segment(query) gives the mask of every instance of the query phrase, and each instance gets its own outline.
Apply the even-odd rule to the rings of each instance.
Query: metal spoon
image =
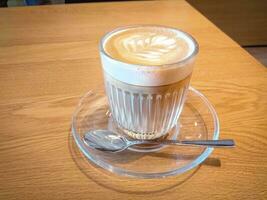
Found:
[[[230,139],[222,140],[182,140],[184,141],[176,140],[129,140],[125,137],[114,132],[107,130],[95,130],[85,134],[83,139],[84,139],[85,144],[89,146],[90,147],[103,151],[119,152],[125,150],[129,147],[133,145],[142,144],[152,144],[173,145],[194,146],[217,147],[234,147],[235,145],[234,140]]]

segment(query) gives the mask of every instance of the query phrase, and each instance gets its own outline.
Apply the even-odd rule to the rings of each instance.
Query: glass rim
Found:
[[[197,55],[199,51],[199,45],[195,38],[188,33],[180,29],[169,26],[152,24],[147,24],[143,25],[134,25],[124,26],[118,27],[108,32],[101,37],[99,44],[100,53],[102,53],[109,58],[117,62],[124,64],[132,65],[136,65],[142,67],[143,67],[164,68],[173,66],[174,65],[179,65],[186,62]],[[122,61],[113,57],[106,52],[104,46],[104,42],[113,34],[119,31],[120,31],[133,28],[137,28],[140,27],[158,27],[165,28],[180,32],[183,34],[191,40],[194,46],[194,48],[192,52],[187,56],[180,60],[179,61],[165,64],[156,65],[152,65],[136,64],[125,62]]]

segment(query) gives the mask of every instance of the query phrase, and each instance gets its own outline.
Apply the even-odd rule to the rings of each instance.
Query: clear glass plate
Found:
[[[134,147],[119,153],[103,152],[89,147],[85,145],[82,138],[84,134],[97,129],[108,129],[120,133],[120,129],[116,125],[109,110],[106,96],[104,90],[100,89],[95,91],[90,91],[82,97],[73,116],[72,123],[72,133],[75,141],[81,152],[91,161],[97,165],[113,173],[132,177],[147,178],[161,178],[175,175],[183,173],[195,167],[204,161],[211,153],[214,148],[210,148],[187,146],[155,146],[148,148],[140,147]],[[214,109],[206,97],[194,88],[190,87],[185,105],[183,111],[177,124],[171,131],[169,139],[193,140],[210,139],[219,139],[219,123],[217,115]]]

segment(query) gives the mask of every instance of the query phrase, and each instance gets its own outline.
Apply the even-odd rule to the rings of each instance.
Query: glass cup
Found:
[[[155,139],[166,136],[171,129],[177,124],[180,115],[182,111],[189,85],[193,68],[194,61],[198,51],[198,45],[195,39],[187,33],[177,29],[163,26],[130,26],[116,29],[108,33],[101,39],[100,46],[100,53],[103,71],[106,93],[108,100],[111,113],[118,126],[129,136],[135,139]],[[106,41],[113,35],[120,31],[128,29],[139,29],[144,27],[154,27],[173,31],[178,34],[187,41],[190,48],[190,52],[186,57],[179,61],[174,63],[161,65],[147,66],[123,62],[109,55],[105,50]]]

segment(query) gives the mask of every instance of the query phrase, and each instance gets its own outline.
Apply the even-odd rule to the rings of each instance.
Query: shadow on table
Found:
[[[69,137],[69,150],[71,154],[73,160],[80,171],[88,178],[93,181],[100,186],[117,192],[131,194],[148,194],[152,192],[155,193],[159,193],[167,190],[171,190],[173,188],[179,187],[195,175],[201,167],[201,165],[185,173],[178,176],[169,177],[161,179],[142,179],[125,177],[116,175],[111,173],[88,161],[86,157],[80,152],[70,132]],[[211,166],[220,167],[221,165],[220,160],[216,158],[207,158],[203,165],[207,165]],[[165,157],[167,156],[162,153],[158,154],[155,154],[156,156]],[[135,157],[135,159],[139,159],[142,155],[142,153],[140,157]]]

